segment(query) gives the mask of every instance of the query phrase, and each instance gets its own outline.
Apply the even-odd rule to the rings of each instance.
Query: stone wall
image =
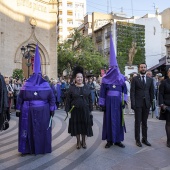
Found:
[[[34,44],[34,46],[38,43],[39,45],[42,63],[42,70],[43,74],[47,74],[50,77],[57,78],[57,52],[56,29],[56,13],[49,13],[49,7],[48,3],[44,3],[37,1],[29,0],[25,1],[21,0],[14,0],[8,1],[4,0],[0,0],[0,54],[1,58],[0,71],[3,75],[8,75],[8,76],[12,75],[13,69],[18,68],[23,68],[25,73],[27,71],[26,67],[22,65],[25,64],[22,56],[20,48],[24,45],[24,46],[29,43]],[[32,18],[35,22],[31,24],[37,23],[33,30],[30,22]]]

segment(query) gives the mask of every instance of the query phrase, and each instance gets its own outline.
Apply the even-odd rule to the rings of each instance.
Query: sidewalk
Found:
[[[43,169],[52,170],[97,170],[166,170],[170,170],[170,149],[166,147],[165,122],[158,120],[155,118],[149,118],[148,123],[148,141],[153,145],[150,147],[143,145],[142,149],[135,145],[134,134],[134,115],[125,115],[126,126],[127,132],[125,135],[125,139],[123,142],[126,147],[122,148],[113,145],[111,148],[107,149],[104,148],[106,141],[101,141],[102,127],[103,113],[99,111],[93,111],[94,119],[94,124],[93,128],[94,136],[87,139],[87,149],[82,148],[79,150],[76,149],[76,138],[70,136],[67,132],[68,124],[68,120],[64,121],[66,115],[63,110],[57,110],[53,120],[53,139],[52,144],[53,148],[53,152],[49,154],[43,155],[27,155],[23,157],[18,152],[18,143],[17,139],[18,131],[18,118],[16,118],[14,113],[11,114],[10,128],[6,131],[0,133],[0,170],[13,170],[17,169],[20,170],[45,170]]]

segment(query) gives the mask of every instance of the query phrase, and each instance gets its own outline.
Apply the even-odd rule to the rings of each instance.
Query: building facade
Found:
[[[13,72],[13,69],[18,68],[24,70],[24,76],[27,77],[28,67],[27,69],[28,60],[24,58],[21,52],[21,47],[29,44],[31,48],[31,57],[34,57],[35,47],[38,42],[41,59],[41,65],[42,73],[46,74],[50,77],[57,77],[57,48],[56,25],[56,13],[50,13],[50,6],[48,1],[24,0],[10,0],[8,1],[4,0],[0,0],[0,54],[1,58],[0,71],[3,75],[11,76]],[[30,75],[32,72],[32,67],[30,67]]]
[[[62,42],[69,37],[72,30],[82,24],[86,10],[86,0],[7,0],[0,0],[0,54],[1,58],[0,71],[3,75],[11,76],[15,68],[24,69],[24,76],[28,78],[28,66],[30,62],[32,66],[35,49],[36,45],[38,42],[41,58],[41,64],[42,73],[47,75],[51,78],[57,78],[57,46],[58,42]],[[29,61],[22,56],[21,49],[22,46],[26,47],[29,43],[31,50],[30,52],[31,58]],[[30,65],[29,69],[30,75],[32,72],[32,68]]]
[[[109,35],[111,31],[113,33],[112,34],[116,51],[118,47],[117,44],[119,40],[118,36],[117,35],[120,31],[117,27],[116,23],[119,22],[125,22],[130,25],[130,23],[134,24],[137,27],[144,27],[144,36],[142,30],[142,35],[136,31],[135,32],[137,38],[138,36],[138,41],[140,41],[140,37],[141,37],[143,42],[143,36],[144,38],[144,55],[142,54],[144,58],[144,60],[147,64],[149,69],[150,68],[159,63],[159,59],[166,55],[166,50],[165,46],[166,42],[166,38],[169,32],[169,30],[168,29],[163,27],[162,20],[164,21],[164,26],[167,20],[168,21],[169,21],[167,17],[165,21],[165,17],[161,14],[155,13],[157,14],[146,14],[146,15],[142,17],[124,18],[126,17],[117,16],[113,14],[106,14],[92,13],[92,21],[91,25],[92,31],[92,37],[96,45],[96,49],[104,56],[107,57],[109,54]],[[127,56],[122,60],[127,60],[125,59],[126,57],[128,61],[128,55],[127,51],[132,47],[127,46],[127,49],[123,49],[125,50],[120,53],[127,53]],[[120,32],[123,36],[126,33],[122,31]],[[121,45],[124,46],[124,43]],[[85,26],[84,24],[84,28],[85,30]]]
[[[65,40],[67,40],[70,36],[70,35],[74,28],[76,28],[80,26],[84,21],[84,16],[86,13],[86,0],[58,0],[58,12],[57,19],[58,17],[57,28],[58,28],[57,31],[59,43],[61,43]]]

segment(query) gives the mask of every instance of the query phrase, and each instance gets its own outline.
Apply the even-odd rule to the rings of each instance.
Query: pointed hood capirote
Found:
[[[27,80],[22,88],[22,90],[29,90],[34,91],[43,90],[47,90],[51,89],[49,84],[46,80],[42,78],[41,67],[41,62],[40,57],[38,43],[36,46],[34,61],[33,69],[33,73]]]
[[[121,74],[119,69],[116,57],[113,41],[111,33],[110,35],[110,58],[109,67],[110,67],[107,73],[103,76],[102,81],[102,83],[107,84],[121,85],[124,84],[125,80],[125,79],[124,75]]]

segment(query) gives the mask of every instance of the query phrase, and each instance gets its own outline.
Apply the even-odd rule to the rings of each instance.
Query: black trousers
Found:
[[[147,140],[147,121],[149,113],[150,108],[147,108],[146,106],[145,99],[143,99],[143,106],[141,107],[136,108],[135,111],[135,139],[136,141],[140,141],[140,128],[142,124],[142,138],[145,140]]]

